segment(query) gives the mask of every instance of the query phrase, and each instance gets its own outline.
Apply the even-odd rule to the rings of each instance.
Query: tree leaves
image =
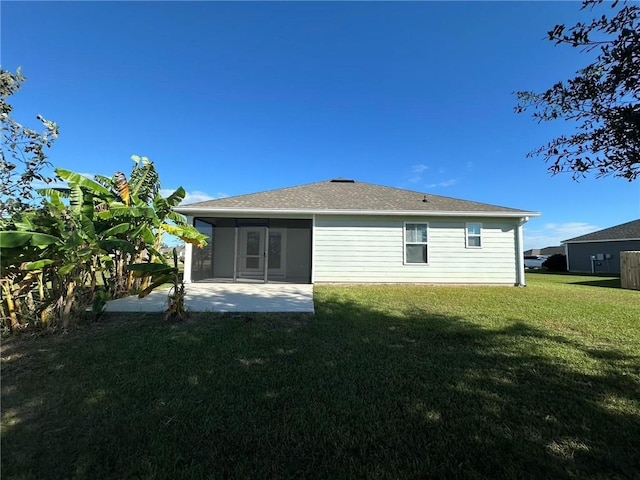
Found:
[[[599,49],[599,53],[594,62],[577,72],[576,76],[566,82],[559,82],[543,93],[517,92],[519,104],[515,108],[515,113],[523,113],[529,109],[533,110],[533,118],[540,122],[562,119],[569,120],[575,127],[575,133],[562,135],[528,154],[529,157],[542,156],[547,162],[551,162],[549,169],[552,173],[571,172],[575,180],[593,172],[598,177],[610,175],[632,181],[640,177],[640,5],[626,3],[609,19],[605,14],[588,24],[578,23],[567,30],[563,25],[557,25],[548,33],[549,39],[557,44],[566,44],[587,51]],[[603,2],[599,0],[588,0],[583,3],[583,9],[591,8]],[[610,7],[615,10],[619,2],[614,2]]]
[[[2,231],[0,234],[0,248],[3,249],[17,248],[25,246],[44,247],[60,242],[60,239],[54,236],[37,232],[19,231]]]
[[[153,199],[160,189],[160,179],[153,163],[149,161],[146,157],[139,157],[133,156],[132,158],[136,164],[131,174],[130,181],[131,195],[146,204]]]
[[[121,296],[137,291],[143,296],[168,280],[178,285],[177,259],[175,267],[170,267],[159,251],[163,232],[168,231],[197,245],[206,244],[207,238],[186,222],[183,216],[173,212],[172,207],[180,203],[185,195],[184,189],[179,188],[165,199],[159,194],[160,184],[158,175],[152,162],[143,157],[137,161],[128,186],[124,174],[116,174],[113,179],[99,177],[95,180],[68,170],[58,169],[56,174],[69,185],[63,189],[51,188],[39,190],[45,198],[42,209],[14,215],[12,219],[15,230],[0,233],[0,248],[4,249],[0,262],[3,278],[11,277],[12,284],[9,295],[16,305],[26,305],[17,298],[25,293],[34,294],[34,271],[40,276],[38,281],[39,297],[53,303],[56,317],[64,324],[71,318],[73,309],[84,312],[86,301],[104,303],[105,299]],[[20,312],[25,320],[31,313]],[[133,273],[143,281],[134,279]]]
[[[21,267],[22,269],[28,271],[40,270],[43,268],[54,264],[56,260],[50,259],[42,259],[37,261],[25,262]]]
[[[34,181],[48,183],[52,180],[41,172],[50,165],[47,158],[46,152],[58,137],[59,131],[57,124],[47,120],[38,114],[38,118],[45,130],[41,132],[25,127],[14,120],[11,116],[13,109],[8,102],[9,97],[19,91],[26,79],[21,73],[20,69],[14,74],[0,68],[0,195],[0,224],[5,224],[11,216],[28,208],[35,196]]]
[[[62,180],[67,182],[89,190],[91,192],[96,195],[111,196],[111,192],[99,183],[85,176],[63,169],[59,168],[55,170],[58,177]]]

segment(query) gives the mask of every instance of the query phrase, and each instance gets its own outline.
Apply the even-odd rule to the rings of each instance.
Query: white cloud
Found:
[[[195,203],[222,198],[230,196],[223,192],[217,192],[215,196],[212,196],[204,192],[200,191],[187,191],[184,200],[180,203],[183,205]],[[175,191],[172,189],[161,189],[160,194],[165,198]]]
[[[601,229],[601,227],[582,222],[568,222],[566,223],[547,223],[541,228],[529,229],[525,224],[524,231],[525,249],[538,248],[543,248],[549,246],[555,246],[560,245],[561,241],[590,233]]]
[[[215,197],[209,195],[204,192],[198,191],[193,191],[191,192],[186,192],[186,194],[182,204],[188,204],[201,202],[214,199]]]
[[[425,187],[430,188],[438,188],[436,187],[444,188],[452,186],[456,184],[457,184],[457,179],[450,179],[445,181],[437,183],[430,184]]]
[[[428,170],[429,166],[422,164],[416,164],[411,167],[411,170],[412,176],[408,179],[409,183],[418,183],[422,181],[422,173],[423,173]]]

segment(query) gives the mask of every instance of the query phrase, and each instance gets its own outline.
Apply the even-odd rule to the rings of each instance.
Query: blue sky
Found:
[[[539,125],[530,116],[513,114],[516,90],[542,91],[588,63],[587,56],[567,47],[555,47],[543,37],[557,23],[573,24],[594,14],[580,12],[576,2],[19,2],[4,1],[1,6],[1,67],[14,71],[20,65],[29,82],[12,100],[16,119],[34,127],[37,113],[60,124],[61,136],[49,154],[54,166],[92,174],[112,175],[116,171],[130,172],[133,153],[155,161],[167,190],[183,186],[192,201],[248,193],[344,177],[361,181],[541,212],[543,216],[525,226],[527,248],[545,247],[564,239],[640,217],[640,183],[608,178],[573,181],[569,175],[551,177],[542,159],[527,159],[525,154],[559,134],[573,131],[569,122]]]

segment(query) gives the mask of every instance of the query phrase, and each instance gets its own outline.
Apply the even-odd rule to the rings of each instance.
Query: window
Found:
[[[481,237],[482,223],[466,223],[466,248],[481,248],[482,244]]]
[[[427,234],[428,224],[426,223],[405,223],[405,264],[428,264],[428,238]]]

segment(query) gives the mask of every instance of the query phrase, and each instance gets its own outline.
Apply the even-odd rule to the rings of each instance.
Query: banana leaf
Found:
[[[103,237],[107,237],[125,233],[130,231],[133,227],[132,223],[124,222],[126,223],[121,223],[110,228],[102,232]]]
[[[65,265],[60,268],[59,273],[62,275],[67,275],[73,271],[73,270],[77,265],[74,263],[70,263]]]
[[[172,283],[174,280],[174,275],[170,274],[166,274],[168,275],[163,275],[154,279],[154,280],[148,287],[144,289],[139,293],[138,298],[143,298],[153,291],[156,288],[166,283]]]
[[[56,260],[50,259],[44,259],[35,261],[26,262],[21,265],[21,269],[27,271],[39,270],[47,266],[54,264]]]
[[[80,218],[80,223],[82,226],[82,231],[88,239],[94,240],[96,237],[95,227],[93,221],[88,217],[82,214]]]
[[[111,252],[117,250],[121,250],[127,253],[135,254],[135,249],[134,245],[129,242],[125,240],[115,239],[109,239],[107,240],[102,240],[98,241],[99,248],[107,252]]]
[[[111,192],[103,186],[93,180],[76,173],[67,170],[56,168],[56,173],[60,179],[67,182],[71,185],[75,184],[77,186],[86,188],[93,193],[109,197],[111,196]]]
[[[175,207],[179,205],[184,199],[186,195],[186,194],[185,190],[181,187],[177,189],[170,195],[165,199],[167,203],[170,207]]]
[[[139,277],[161,275],[166,275],[170,274],[175,273],[177,269],[168,265],[160,263],[143,263],[139,264],[134,264],[129,266],[129,270],[133,272],[135,277]]]
[[[0,248],[4,249],[7,248],[19,248],[27,245],[39,247],[43,247],[61,242],[60,238],[50,235],[36,232],[14,231],[4,231],[0,233]]]

